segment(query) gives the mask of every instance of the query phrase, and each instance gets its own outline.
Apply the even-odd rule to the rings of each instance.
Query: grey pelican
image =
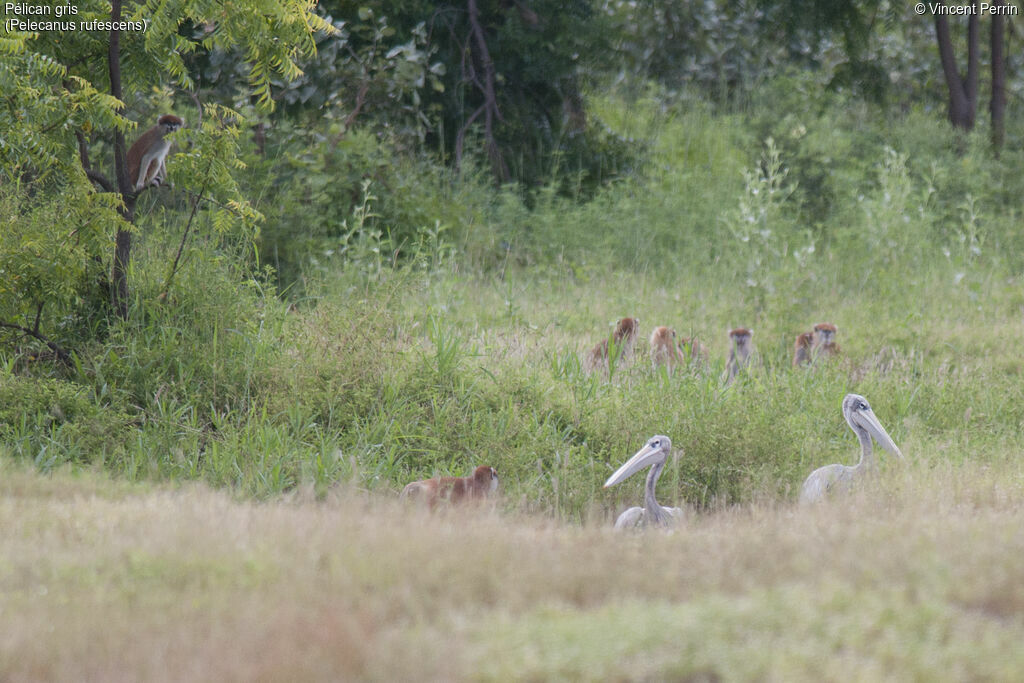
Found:
[[[655,485],[663,469],[671,449],[671,441],[668,436],[658,435],[650,438],[642,449],[634,455],[605,481],[604,488],[608,488],[622,481],[647,466],[651,467],[646,480],[644,507],[631,507],[620,515],[615,524],[615,529],[621,529],[647,525],[669,526],[682,517],[683,511],[679,508],[662,507],[655,499]]]
[[[872,437],[884,448],[902,460],[903,455],[876,417],[866,399],[862,396],[855,394],[847,394],[843,400],[842,411],[847,422],[859,439],[861,446],[861,456],[857,465],[853,466],[834,464],[824,466],[812,472],[803,484],[799,499],[801,503],[812,503],[821,500],[832,491],[850,489],[856,480],[873,470],[875,462],[872,446]]]

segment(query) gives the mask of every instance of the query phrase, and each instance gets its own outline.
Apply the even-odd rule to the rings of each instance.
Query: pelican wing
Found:
[[[683,519],[684,513],[682,509],[677,507],[668,507],[662,506],[662,510],[666,513],[669,518],[668,525],[674,525]]]
[[[651,521],[646,518],[645,510],[641,507],[633,507],[626,510],[619,515],[614,526],[615,530],[629,529],[644,526]],[[662,506],[662,510],[668,518],[665,526],[671,526],[681,520],[684,514],[682,508]]]
[[[801,504],[813,503],[824,499],[833,488],[848,481],[850,477],[851,468],[840,464],[833,464],[819,468],[811,473],[802,486],[799,498]]]
[[[615,523],[614,527],[616,530],[629,529],[639,526],[643,523],[644,511],[642,507],[632,507],[620,514]]]

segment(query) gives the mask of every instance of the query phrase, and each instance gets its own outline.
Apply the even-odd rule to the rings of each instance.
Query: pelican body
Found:
[[[865,398],[856,394],[847,394],[843,400],[842,411],[847,423],[857,436],[861,446],[861,455],[858,464],[853,466],[838,464],[827,465],[816,470],[807,478],[802,487],[799,499],[801,503],[812,503],[821,500],[834,491],[845,491],[850,489],[857,480],[865,476],[874,469],[875,461],[872,445],[872,437],[884,448],[902,461],[903,455],[879,421]]]
[[[671,451],[671,441],[668,436],[658,435],[650,438],[642,449],[634,455],[605,481],[604,489],[619,483],[641,469],[651,466],[646,481],[644,507],[630,507],[617,518],[614,529],[623,529],[649,525],[662,526],[671,526],[684,514],[680,508],[660,506],[655,498],[655,486]]]

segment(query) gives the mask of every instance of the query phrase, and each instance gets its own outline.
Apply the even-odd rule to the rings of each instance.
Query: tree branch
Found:
[[[88,179],[100,186],[105,192],[111,193],[116,192],[116,188],[113,185],[110,180],[100,173],[91,169],[85,171]]]
[[[458,170],[461,164],[463,148],[464,138],[469,128],[472,124],[483,112],[486,106],[486,102],[473,112],[460,128],[456,136],[455,149],[455,160],[456,170]]]
[[[991,86],[990,113],[994,153],[998,159],[1005,137],[1006,79],[1006,63],[1004,47],[1004,16],[997,13],[991,19],[990,47],[991,55]],[[1005,5],[1006,0],[1002,0],[998,5]]]
[[[977,19],[974,15],[969,19],[968,30],[968,67],[966,83],[961,76],[957,66],[947,16],[940,12],[935,15],[935,32],[943,72],[949,96],[948,117],[953,126],[969,131],[973,126],[978,84],[978,26]],[[945,0],[939,0],[943,5]]]
[[[484,99],[482,110],[485,121],[484,127],[485,143],[494,173],[503,182],[508,180],[509,174],[494,133],[495,121],[504,122],[503,116],[498,105],[495,87],[496,76],[494,64],[487,45],[485,33],[481,24],[477,0],[467,0],[467,15],[469,26],[469,36],[467,43],[470,47],[469,69],[466,68],[466,50],[463,56],[463,70],[481,93]],[[462,126],[457,137],[461,139],[472,122],[478,117],[481,110],[479,108]],[[478,61],[484,78],[482,85],[477,77],[473,57]],[[456,150],[456,168],[461,160],[461,144]]]
[[[367,93],[369,89],[370,85],[369,81],[365,81],[361,83],[356,95],[356,104],[352,111],[348,114],[343,122],[344,130],[348,131],[363,107],[365,103]]]
[[[44,305],[42,301],[37,304],[37,308],[36,315],[33,327],[33,333],[38,334],[39,329],[40,325],[41,315]]]
[[[68,366],[72,366],[72,359],[67,351],[57,344],[38,332],[16,324],[0,321],[0,328],[14,329],[34,338],[46,344],[54,353],[59,360]]]
[[[91,165],[88,154],[88,150],[84,135],[81,130],[76,130],[75,134],[78,146],[80,162],[84,170],[87,172],[91,169]]]
[[[111,288],[112,304],[122,318],[128,318],[128,288],[127,277],[131,256],[132,233],[127,230],[119,229],[116,236],[115,250],[111,278]],[[126,145],[123,132],[115,127],[114,132],[114,150],[115,172],[118,190],[122,194],[123,204],[119,211],[126,222],[133,223],[136,196],[132,189],[126,161]],[[120,30],[111,28],[108,49],[108,67],[112,96],[123,102],[120,55]],[[114,26],[120,25],[122,0],[111,0],[111,21]]]
[[[965,84],[965,93],[968,99],[972,104],[976,104],[978,94],[980,63],[980,42],[979,38],[980,24],[977,14],[978,8],[978,2],[976,0],[972,3],[974,11],[968,20],[968,55],[967,74]]]
[[[198,195],[193,200],[193,204],[191,212],[174,260],[163,289],[158,298],[160,300],[166,299],[172,282],[179,264],[179,262],[199,204],[202,199],[208,184],[210,177],[209,171],[212,168],[213,160],[211,156],[204,177],[203,184]]]
[[[197,108],[197,120],[195,126],[196,128],[201,129],[203,120],[203,107],[200,99],[197,93],[190,90],[185,92],[193,101]]]
[[[954,84],[962,95],[962,81],[953,52],[952,40],[947,17],[943,14],[936,14],[935,19],[935,30],[941,64],[944,76],[952,94]]]
[[[116,191],[113,185],[109,179],[101,173],[92,169],[90,160],[88,154],[88,148],[83,134],[79,129],[75,134],[78,144],[80,162],[87,176],[90,180],[98,185],[106,192],[112,193]]]

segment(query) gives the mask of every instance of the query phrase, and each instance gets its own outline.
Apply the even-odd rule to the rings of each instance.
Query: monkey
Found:
[[[805,332],[798,335],[795,340],[794,344],[793,367],[798,367],[804,365],[810,364],[812,360],[811,356],[811,352],[813,337],[813,333],[809,332]]]
[[[679,338],[678,347],[680,357],[685,360],[688,355],[690,362],[699,362],[707,363],[709,355],[707,348],[695,337],[683,337]]]
[[[828,342],[823,344],[819,349],[818,354],[819,357],[823,355],[828,356],[838,356],[841,350],[839,343],[833,342]]]
[[[616,349],[616,360],[621,361],[627,361],[632,358],[636,339],[638,332],[639,318],[626,317],[619,320],[611,337],[612,346]],[[589,351],[584,360],[584,369],[588,372],[593,372],[602,367],[605,372],[609,372],[609,339],[604,339],[596,345]]]
[[[478,466],[470,477],[443,477],[412,482],[405,487],[400,495],[400,500],[410,499],[425,502],[430,510],[434,510],[439,502],[446,501],[452,504],[457,504],[464,501],[482,500],[498,489],[498,476],[495,468],[488,466]]]
[[[727,362],[727,371],[726,384],[730,383],[740,370],[750,365],[754,350],[754,346],[752,340],[753,330],[745,328],[734,328],[729,333],[731,346]]]
[[[684,356],[678,348],[676,343],[677,335],[674,329],[664,326],[659,326],[654,329],[650,337],[650,351],[653,370],[657,370],[659,366],[665,365],[671,374],[675,366],[684,363]]]
[[[836,356],[839,352],[839,347],[835,340],[837,330],[836,326],[830,323],[819,323],[814,326],[812,350],[814,360],[822,356]]]
[[[813,348],[816,349],[826,344],[834,342],[835,337],[837,330],[836,326],[830,323],[819,323],[814,326],[813,338],[814,336]]]
[[[128,171],[133,188],[136,193],[146,186],[159,186],[166,177],[165,159],[170,149],[170,141],[164,139],[166,135],[177,130],[184,125],[183,119],[174,115],[166,114],[159,117],[157,124],[148,130],[132,145],[127,154]]]

